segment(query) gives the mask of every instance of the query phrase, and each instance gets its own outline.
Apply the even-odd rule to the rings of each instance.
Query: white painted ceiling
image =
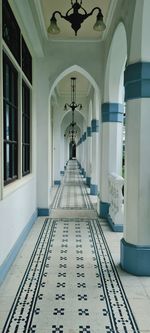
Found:
[[[58,14],[56,17],[57,21],[59,27],[61,31],[60,34],[56,35],[50,35],[49,33],[49,39],[52,40],[65,40],[69,39],[74,40],[99,40],[102,36],[102,34],[93,30],[93,26],[96,21],[96,17],[98,12],[96,9],[95,11],[92,16],[91,16],[84,21],[79,31],[77,36],[75,36],[74,31],[71,27],[70,23],[61,18]],[[51,16],[52,16],[53,12],[57,10],[59,11],[64,15],[65,15],[68,9],[71,8],[71,0],[40,0],[44,20],[45,28],[46,32],[49,25]],[[111,2],[114,0],[83,0],[82,3],[83,8],[89,13],[95,7],[100,7],[102,11],[104,18],[104,22],[106,22]]]

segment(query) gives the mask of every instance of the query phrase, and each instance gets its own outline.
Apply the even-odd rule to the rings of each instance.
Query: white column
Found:
[[[86,177],[86,157],[87,159],[86,152],[86,148],[87,144],[86,139],[86,132],[84,132],[83,137],[83,171],[82,172],[84,177]]]
[[[150,121],[150,97],[148,98],[135,99],[127,101],[126,126],[126,141],[125,158],[126,162],[125,167],[125,218],[124,237],[121,243],[121,265],[127,271],[137,275],[150,275],[150,268],[149,264],[150,260],[150,151],[149,147],[150,137],[150,131],[149,127]],[[150,62],[149,67],[150,69]],[[149,87],[150,89],[150,82]]]
[[[86,162],[86,183],[90,188],[91,180],[91,175],[92,167],[91,169],[92,161],[92,143],[91,128],[89,125],[87,128],[87,137],[86,154],[87,157]]]
[[[92,195],[97,195],[98,189],[98,160],[99,154],[98,150],[99,144],[98,140],[99,136],[98,134],[99,132],[99,121],[96,119],[92,119],[91,123],[92,137],[92,165],[91,176],[90,193]]]
[[[123,105],[116,103],[104,103],[102,106],[102,117],[101,136],[102,140],[101,151],[101,187],[100,192],[99,213],[101,218],[107,218],[109,209],[109,194],[108,185],[109,173],[113,173],[117,174],[121,176],[122,172],[122,132],[123,110]]]
[[[150,56],[148,38],[148,32],[150,28],[149,11],[150,13],[150,0],[145,0],[141,1],[137,0],[135,6],[132,30],[128,64],[125,71],[125,86],[126,114],[126,145],[125,154],[126,158],[125,169],[125,222],[124,237],[121,242],[121,266],[127,271],[133,274],[138,275],[150,276],[150,190],[150,150],[149,146],[150,138],[150,130],[149,128],[150,120]]]
[[[61,181],[60,172],[60,163],[61,157],[60,153],[62,144],[61,141],[61,129],[59,123],[59,118],[58,116],[59,110],[55,109],[54,114],[54,119],[53,136],[53,163],[54,181],[54,185],[60,185]]]

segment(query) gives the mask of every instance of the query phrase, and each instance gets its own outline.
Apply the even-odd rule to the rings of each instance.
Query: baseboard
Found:
[[[60,186],[61,185],[61,181],[59,180],[54,180],[54,185]]]
[[[31,229],[37,218],[37,210],[36,210],[31,217],[28,223],[23,230],[8,255],[0,267],[0,284],[3,282],[8,272],[21,248],[29,233]]]
[[[95,184],[90,184],[90,195],[97,195],[98,191],[98,186]]]
[[[100,215],[99,213],[100,217],[101,218],[107,219],[109,212],[109,208],[110,204],[109,203],[100,201]]]
[[[89,188],[91,184],[91,177],[86,177],[86,183]]]
[[[50,214],[50,209],[48,208],[38,208],[38,216],[49,216]]]

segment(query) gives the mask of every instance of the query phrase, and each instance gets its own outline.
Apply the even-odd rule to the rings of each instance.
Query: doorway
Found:
[[[71,141],[69,145],[69,159],[75,159],[76,157],[76,145],[75,141]]]

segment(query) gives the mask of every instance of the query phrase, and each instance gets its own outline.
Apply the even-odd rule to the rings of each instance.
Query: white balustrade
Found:
[[[111,219],[113,224],[116,225],[123,225],[124,207],[122,191],[122,188],[124,184],[124,178],[114,173],[111,173],[109,176],[108,183],[109,181],[109,201],[110,205],[109,210],[109,216]]]

